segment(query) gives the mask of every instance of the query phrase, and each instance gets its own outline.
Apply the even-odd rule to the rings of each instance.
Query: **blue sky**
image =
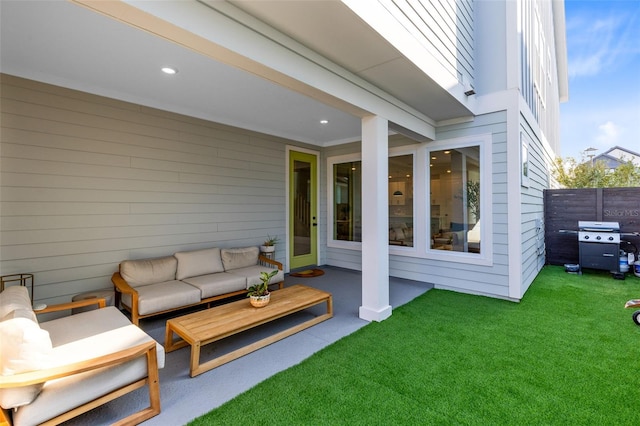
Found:
[[[561,105],[561,143],[560,154],[563,158],[570,157],[581,160],[585,149],[592,147],[597,149],[596,155],[617,145],[640,153],[640,0],[565,0],[567,44],[569,79],[569,101]]]

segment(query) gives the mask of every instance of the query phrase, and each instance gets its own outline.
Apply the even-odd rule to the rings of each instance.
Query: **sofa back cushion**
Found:
[[[17,309],[8,314],[0,324],[0,341],[3,345],[0,349],[0,375],[5,376],[47,368],[49,358],[52,352],[52,343],[48,332],[41,329],[36,321],[34,312],[30,309]],[[41,391],[43,384],[36,384],[9,389],[0,389],[0,405],[5,409],[14,408],[31,403]]]
[[[26,286],[11,286],[8,287],[0,293],[0,321],[3,319],[13,311],[17,309],[31,309],[31,300]]]
[[[259,251],[259,247],[255,246],[253,247],[223,249],[221,249],[221,258],[225,271],[256,265],[258,263]]]
[[[160,258],[133,260],[126,260],[120,263],[120,275],[130,286],[135,287],[175,280],[178,260],[173,256],[169,256]]]
[[[174,255],[178,261],[176,277],[177,280],[182,280],[186,278],[204,275],[221,272],[225,272],[222,262],[219,248],[211,248],[200,250],[174,253]]]

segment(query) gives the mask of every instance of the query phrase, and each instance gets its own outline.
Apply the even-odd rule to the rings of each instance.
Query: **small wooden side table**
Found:
[[[9,284],[12,283],[19,283],[19,285],[27,287],[30,286],[31,290],[30,292],[31,302],[33,305],[34,297],[34,285],[33,274],[29,273],[22,273],[20,274],[16,274],[0,276],[0,291],[3,291],[5,287],[5,283]]]

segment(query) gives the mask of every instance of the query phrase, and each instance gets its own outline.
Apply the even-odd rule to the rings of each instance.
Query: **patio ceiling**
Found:
[[[258,75],[243,71],[170,41],[67,1],[4,1],[0,2],[1,33],[0,43],[0,72],[222,123],[322,146],[359,140],[361,128],[360,117],[351,110],[284,87]],[[380,88],[391,97],[424,115],[433,125],[438,121],[469,116],[470,112],[452,96],[433,82],[339,1],[248,1],[214,2],[204,1],[196,5],[245,13],[260,20],[328,59],[359,78]],[[178,74],[169,77],[159,71],[167,64],[178,68]],[[325,125],[319,124],[322,118],[330,122]]]

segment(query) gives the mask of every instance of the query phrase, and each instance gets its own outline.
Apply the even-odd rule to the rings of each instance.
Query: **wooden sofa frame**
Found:
[[[114,285],[115,297],[115,306],[123,309],[129,312],[131,316],[131,322],[136,325],[139,325],[139,320],[145,318],[156,316],[183,309],[206,304],[208,308],[212,302],[241,295],[246,294],[248,290],[240,290],[222,294],[203,299],[197,303],[185,305],[178,307],[149,314],[144,315],[138,314],[138,292],[123,279],[119,272],[113,274],[111,281]],[[271,265],[275,266],[280,270],[284,269],[282,263],[268,258],[263,255],[259,255],[258,261],[263,265]],[[122,294],[131,294],[131,308],[125,305],[120,303]],[[276,283],[279,289],[284,288],[284,281]]]
[[[99,357],[62,366],[0,377],[0,388],[13,388],[42,383],[52,380],[127,362],[140,357],[145,356],[147,360],[147,377],[130,384],[48,420],[42,425],[57,425],[142,387],[147,385],[149,393],[149,406],[122,419],[113,424],[124,426],[129,425],[136,425],[159,414],[161,410],[158,366],[156,348],[156,342],[152,340],[137,346]],[[97,304],[99,308],[104,308],[107,302],[103,297],[98,299],[89,299],[49,306],[34,313],[40,314],[82,307]],[[10,410],[0,409],[0,426],[12,425]]]

